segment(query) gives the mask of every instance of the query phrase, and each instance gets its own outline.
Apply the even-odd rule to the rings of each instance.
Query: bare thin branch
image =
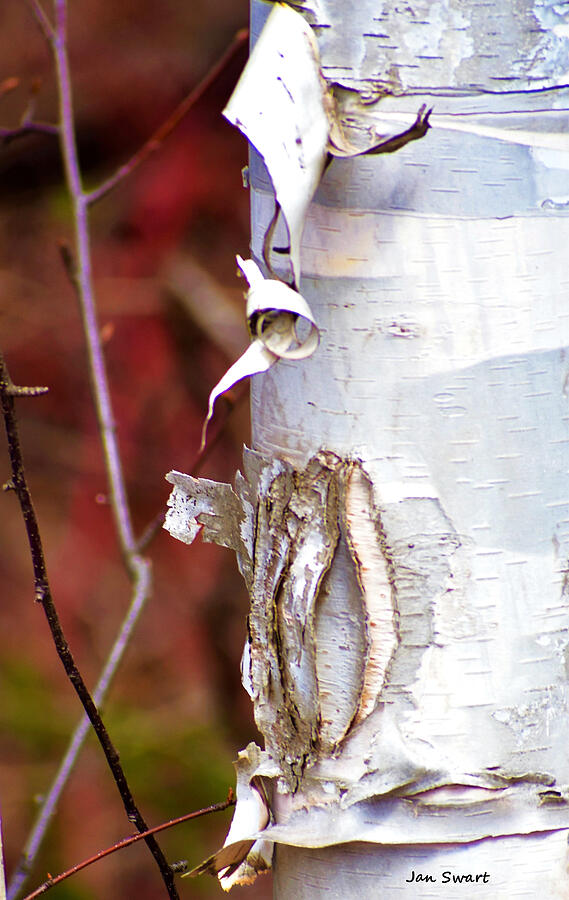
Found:
[[[16,900],[30,873],[65,786],[79,756],[90,726],[89,718],[85,716],[77,725],[52,783],[45,796],[22,852],[19,863],[10,880],[7,896],[8,900]],[[134,585],[134,596],[97,684],[93,692],[93,699],[98,708],[102,705],[130,640],[132,633],[150,593],[151,585],[148,571],[143,569],[144,578]],[[202,451],[198,452],[189,469],[190,474],[196,474],[217,443],[233,410],[246,397],[244,392],[235,403],[226,403],[226,412],[209,443]],[[137,542],[141,554],[160,530],[164,521],[166,511],[161,511],[147,526]]]
[[[20,386],[11,384],[6,387],[6,389],[11,396],[20,398],[27,397],[34,397],[43,395],[49,392],[49,388],[45,386]]]
[[[0,138],[4,143],[8,143],[19,138],[27,136],[31,134],[45,134],[55,136],[59,133],[57,125],[45,122],[41,122],[29,121],[17,126],[13,128],[3,127],[0,128]]]
[[[0,825],[0,899],[5,900],[6,894],[6,882],[5,878],[4,855],[3,846],[2,831],[1,822]]]
[[[74,125],[71,79],[65,37],[65,0],[57,0],[56,7],[57,32],[53,45],[54,58],[56,64],[60,114],[60,139],[67,186],[71,197],[75,230],[75,252],[73,284],[77,293],[86,338],[91,380],[98,422],[102,441],[111,497],[111,505],[120,546],[129,572],[134,575],[136,550],[116,434],[116,427],[110,397],[110,393],[96,313],[88,225],[88,203],[83,190],[79,166]]]
[[[61,625],[50,587],[39,528],[24,470],[24,464],[14,406],[14,386],[2,356],[0,354],[0,402],[6,430],[12,473],[12,487],[18,498],[27,533],[34,574],[36,601],[42,605],[56,649],[66,673],[80,700],[100,743],[124,805],[127,816],[136,826],[140,832],[147,831],[148,827],[136,805],[117,753],[104,723],[74,659]],[[179,900],[171,870],[154,836],[149,836],[145,841],[157,862],[171,900]]]
[[[173,131],[183,118],[216,80],[237,51],[242,47],[248,37],[248,29],[241,29],[236,34],[231,43],[216,63],[192,91],[187,95],[170,116],[134,155],[113,174],[99,186],[88,193],[87,197],[88,203],[94,203],[101,199],[125,178],[132,174],[150,155],[160,148],[168,135]]]
[[[74,263],[73,283],[78,297],[86,339],[91,380],[110,490],[112,509],[119,542],[125,563],[134,585],[135,595],[139,584],[146,585],[140,593],[141,603],[148,596],[150,589],[150,563],[137,553],[127,500],[106,373],[95,308],[88,226],[88,211],[79,168],[73,112],[72,91],[66,40],[67,20],[67,0],[54,0],[55,24],[51,25],[37,0],[28,0],[36,18],[50,44],[56,68],[59,103],[59,135],[67,186],[71,197],[75,234],[73,259]],[[37,595],[44,607],[58,651],[69,677],[80,696],[87,714],[97,733],[123,801],[129,819],[135,823],[139,831],[146,831],[147,827],[133,799],[116,751],[111,743],[97,708],[77,671],[57,618],[46,577],[35,571]],[[155,839],[150,837],[147,842],[160,870],[169,895],[173,900],[178,897],[171,870]],[[32,553],[34,560],[43,559],[41,544],[36,544]],[[14,490],[22,497],[18,478],[13,478]],[[28,509],[26,523],[36,521]],[[5,399],[13,404],[13,397],[4,391]]]
[[[56,66],[59,97],[59,125],[32,121],[30,115],[24,115],[17,129],[3,129],[0,136],[9,141],[30,133],[45,133],[59,135],[67,185],[72,199],[75,229],[74,247],[60,247],[68,275],[78,297],[87,343],[91,379],[109,484],[112,510],[119,542],[133,585],[132,601],[93,695],[94,705],[98,707],[104,699],[131,636],[133,629],[151,590],[151,572],[149,562],[140,555],[143,548],[137,544],[133,533],[123,476],[98,325],[96,317],[88,226],[88,205],[103,196],[118,182],[141,164],[161,143],[220,73],[237,49],[246,40],[247,32],[239,32],[222,58],[151,139],[135,156],[110,179],[89,195],[84,191],[78,161],[74,124],[71,80],[66,46],[67,8],[66,0],[54,0],[55,25],[50,22],[38,0],[26,0],[51,47]],[[86,716],[78,725],[26,843],[21,861],[11,881],[9,895],[10,900],[19,896],[33,864],[64,787],[75,764],[89,729],[89,720]],[[163,860],[165,882],[172,877],[167,862]],[[169,890],[170,897],[178,897],[173,882]]]
[[[8,900],[14,900],[19,895],[32,868],[64,788],[74,767],[90,728],[89,718],[85,715],[78,724],[73,734],[55,777],[45,797],[24,847],[18,865],[11,878],[8,888]],[[148,568],[143,568],[137,581],[134,585],[133,598],[97,684],[93,692],[93,700],[97,707],[101,706],[105,699],[131,637],[133,631],[150,593],[151,585],[150,572]]]
[[[54,28],[43,8],[39,0],[25,0],[33,13],[34,17],[40,28],[44,37],[49,44],[54,40]]]
[[[57,876],[50,877],[32,893],[26,896],[23,900],[34,900],[56,885],[83,869],[120,850],[124,849],[138,841],[152,835],[199,817],[224,810],[235,804],[235,798],[231,787],[226,800],[203,809],[189,813],[149,829],[145,832],[136,834],[122,840],[91,857],[74,866]]]
[[[34,115],[37,95],[39,91],[41,83],[39,79],[33,79],[31,86],[28,101],[17,126],[9,127],[0,127],[0,140],[3,144],[7,144],[19,138],[34,134],[46,134],[52,136],[57,136],[59,132],[58,126],[52,123],[34,120]],[[10,77],[0,83],[0,98],[19,86],[20,80],[15,77]]]

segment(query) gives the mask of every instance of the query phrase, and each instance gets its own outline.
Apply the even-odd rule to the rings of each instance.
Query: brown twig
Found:
[[[176,127],[188,112],[216,80],[235,54],[242,46],[248,38],[248,29],[240,29],[235,35],[232,41],[220,58],[204,77],[181,102],[170,116],[126,163],[119,167],[117,171],[100,185],[92,190],[86,195],[89,203],[95,203],[109,193],[118,183],[131,174],[153,153],[160,148],[165,139]]]
[[[51,888],[83,869],[120,850],[124,849],[140,840],[193,819],[216,812],[222,811],[234,805],[236,801],[231,787],[226,800],[203,809],[189,813],[149,829],[145,832],[133,835],[120,841],[91,857],[82,861],[59,875],[50,877],[34,891],[26,896],[23,900],[33,900],[46,892]]]
[[[36,396],[39,389],[19,388],[13,384],[3,358],[0,353],[0,399],[7,437],[12,473],[11,479],[7,487],[15,492],[19,501],[26,529],[32,562],[34,575],[36,601],[42,605],[56,649],[66,673],[78,696],[98,738],[119,791],[128,817],[140,832],[147,831],[148,827],[136,805],[117,753],[104,723],[79,670],[64,634],[50,588],[39,528],[24,470],[24,464],[15,411],[14,396]],[[172,872],[155,838],[151,835],[145,839],[147,844],[158,864],[170,897],[174,900],[178,898]]]

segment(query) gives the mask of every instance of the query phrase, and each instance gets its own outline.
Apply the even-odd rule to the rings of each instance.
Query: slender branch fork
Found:
[[[103,446],[111,495],[111,505],[120,546],[128,569],[133,576],[137,575],[141,568],[131,523],[121,463],[102,347],[96,315],[88,225],[88,201],[82,186],[75,135],[70,71],[67,52],[67,0],[55,0],[56,21],[53,36],[50,41],[56,65],[60,112],[59,134],[67,184],[72,202],[75,233],[75,260],[74,283],[79,300],[87,346],[94,399]]]
[[[235,805],[235,798],[232,790],[230,787],[227,799],[221,802],[200,810],[192,812],[154,827],[146,831],[123,839],[110,847],[79,863],[57,876],[51,876],[33,892],[25,897],[24,900],[33,900],[64,880],[90,865],[149,836],[199,817],[224,810],[231,806]],[[176,870],[185,871],[188,864],[176,865]]]
[[[86,336],[92,385],[111,494],[111,505],[123,558],[133,583],[133,594],[129,608],[92,696],[95,709],[103,702],[140,614],[151,591],[151,564],[140,555],[150,540],[154,529],[150,530],[137,543],[131,524],[102,349],[96,317],[88,229],[88,206],[105,196],[122,180],[128,176],[152,153],[157,150],[190,109],[218,77],[234,54],[246,41],[249,32],[241,30],[215,65],[133,157],[97,188],[88,193],[83,190],[78,160],[74,128],[71,82],[67,52],[67,8],[65,0],[54,0],[55,17],[52,25],[39,0],[26,0],[53,54],[56,67],[59,96],[60,120],[58,125],[33,121],[29,110],[15,129],[0,128],[0,138],[6,142],[30,133],[43,133],[58,136],[60,140],[67,184],[72,199],[75,228],[75,262],[68,248],[62,248],[67,268],[78,297]],[[20,863],[11,880],[8,897],[13,900],[19,895],[28,876],[62,791],[74,766],[91,724],[87,714],[77,726],[52,784],[45,798],[24,849]],[[162,858],[159,864],[172,897],[177,896],[166,861]],[[9,395],[34,395],[44,391],[15,388],[6,373]],[[138,824],[144,837],[144,823],[141,818]]]

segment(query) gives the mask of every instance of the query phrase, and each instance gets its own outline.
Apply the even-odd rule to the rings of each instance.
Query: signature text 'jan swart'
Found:
[[[441,873],[440,877],[430,874],[426,874],[412,870],[410,877],[405,880],[409,883],[414,882],[423,882],[438,883],[439,881],[443,884],[448,883],[489,883],[490,877],[488,872],[474,874],[470,873],[464,874],[459,874],[446,870]]]

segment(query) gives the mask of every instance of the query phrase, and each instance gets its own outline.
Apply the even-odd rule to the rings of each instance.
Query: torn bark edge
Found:
[[[270,869],[275,842],[309,849],[356,842],[402,846],[421,844],[469,844],[483,839],[506,837],[516,834],[545,833],[569,829],[569,792],[551,789],[538,790],[554,781],[551,776],[531,774],[498,777],[494,786],[458,797],[455,793],[460,784],[415,791],[404,788],[346,806],[339,800],[327,800],[321,792],[316,800],[309,793],[295,799],[279,792],[278,767],[268,754],[252,742],[240,755],[236,763],[237,781],[237,803],[232,824],[223,847],[190,872],[188,876],[207,874],[217,875],[224,891],[234,886],[251,884],[257,875]],[[274,824],[269,797],[281,812],[282,823]]]
[[[203,874],[218,875],[222,889],[226,891],[237,885],[248,885],[253,883],[257,875],[271,869],[274,844],[262,837],[262,833],[271,820],[269,799],[265,782],[261,772],[271,773],[272,768],[269,757],[252,741],[238,756],[235,765],[237,780],[236,788],[237,802],[232,822],[223,848],[182,877],[192,877]],[[259,834],[257,839],[251,835]]]
[[[431,127],[429,120],[432,110],[423,104],[419,109],[414,123],[404,131],[391,136],[375,135],[370,144],[364,148],[359,148],[354,145],[346,138],[341,125],[336,105],[329,107],[330,134],[328,149],[332,156],[342,158],[350,158],[363,155],[373,155],[396,152],[410,142],[421,139]]]
[[[251,883],[257,873],[269,868],[274,842],[314,848],[356,841],[387,844],[432,843],[463,843],[513,834],[569,829],[569,792],[549,774],[508,774],[490,770],[471,775],[450,769],[424,771],[424,778],[408,778],[404,769],[399,781],[388,786],[370,773],[357,797],[334,766],[308,779],[296,795],[287,790],[282,770],[274,757],[251,744],[238,760],[237,808],[224,847],[189,874],[218,873],[223,888]],[[244,476],[236,474],[236,492],[230,486],[171,472],[166,479],[175,486],[169,515],[175,519],[168,530],[189,544],[201,530],[203,537],[235,549],[245,577],[251,576],[255,511],[259,496],[268,494],[277,476],[294,471],[282,461],[264,459],[260,454],[244,448]],[[352,728],[371,727],[374,701],[388,674],[393,647],[397,640],[397,600],[392,568],[393,562],[377,503],[373,502],[373,485],[360,460],[344,460],[342,483],[346,515],[344,525],[363,593],[379,590],[370,583],[361,559],[369,559],[370,547],[384,557],[381,590],[372,614],[379,622],[383,616],[386,634],[372,635],[364,688]],[[375,655],[378,666],[368,666]],[[273,811],[279,824],[272,822]]]
[[[274,190],[275,211],[265,230],[262,247],[262,256],[268,271],[274,278],[279,278],[271,259],[271,253],[289,256],[292,287],[298,287],[301,277],[300,246],[306,211],[332,157],[348,158],[366,154],[393,153],[412,141],[422,138],[429,128],[430,109],[422,105],[414,123],[400,132],[380,135],[374,130],[366,147],[355,146],[347,138],[340,120],[336,83],[324,77],[316,34],[304,15],[281,3],[276,3],[264,26],[240,79],[222,114],[244,134],[263,159]],[[281,216],[288,234],[288,245],[280,247],[273,246],[274,231]]]
[[[315,606],[324,574],[331,568],[340,526],[345,536],[363,601],[367,650],[361,668],[361,680],[351,716],[339,741],[372,713],[380,698],[394,654],[399,643],[397,601],[392,564],[373,497],[372,484],[360,460],[344,460],[324,450],[311,459],[305,469],[294,473],[296,486],[293,498],[282,499],[288,511],[289,529],[294,518],[301,530],[298,536],[288,535],[295,550],[288,564],[288,577],[278,614],[294,625],[288,643],[281,628],[280,658],[273,658],[273,678],[269,678],[272,640],[265,632],[273,602],[270,583],[264,579],[268,564],[252,548],[264,546],[275,551],[268,532],[275,534],[273,525],[259,542],[259,510],[262,497],[273,507],[275,498],[268,497],[277,479],[289,469],[267,461],[253,451],[246,451],[244,458],[246,477],[236,474],[236,494],[231,486],[171,471],[166,478],[174,486],[164,527],[175,537],[190,544],[201,531],[203,539],[234,549],[251,597],[250,629],[258,638],[252,642],[257,652],[257,670],[260,651],[268,672],[262,671],[248,688],[254,699],[256,721],[274,758],[279,758],[278,747],[284,737],[287,752],[280,757],[283,778],[287,771],[292,784],[315,759],[313,752],[319,742],[318,725],[321,709],[313,707],[319,694],[313,624]],[[307,524],[320,535],[320,560],[307,583],[305,532]],[[273,698],[272,705],[261,689],[257,694],[254,685],[282,683],[275,672],[280,670],[286,701]],[[341,503],[330,503],[330,479],[334,492],[340,489]],[[314,691],[299,695],[299,678],[304,692],[314,680]],[[288,662],[301,654],[303,665]],[[254,654],[251,648],[248,670],[252,666]],[[326,499],[317,501],[322,489]],[[274,715],[263,714],[272,707]],[[251,680],[246,670],[244,683]]]
[[[187,544],[191,544],[200,532],[203,540],[215,543],[235,551],[240,570],[249,588],[251,583],[252,571],[252,525],[248,520],[246,503],[241,501],[230,485],[188,475],[172,470],[164,477],[174,488],[168,499],[168,510],[163,527],[174,537]]]

